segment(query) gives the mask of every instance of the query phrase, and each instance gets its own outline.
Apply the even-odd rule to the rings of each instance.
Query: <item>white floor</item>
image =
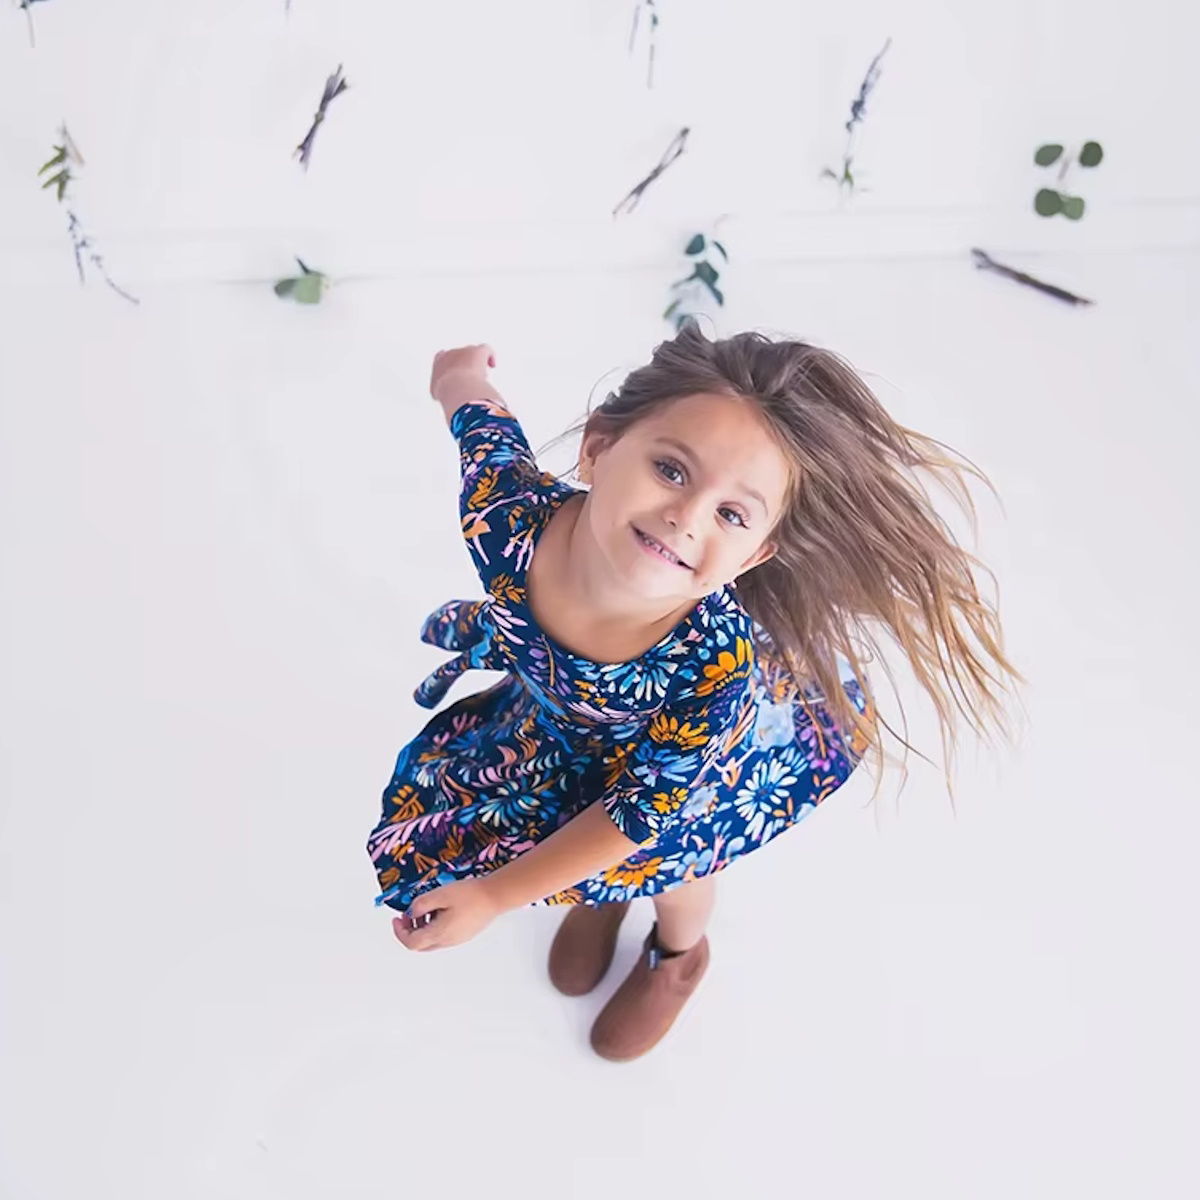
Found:
[[[362,847],[397,750],[424,718],[410,691],[442,656],[415,641],[420,618],[447,597],[476,593],[455,529],[453,449],[424,390],[434,348],[491,339],[503,356],[498,380],[539,445],[580,413],[589,389],[645,324],[603,280],[570,313],[548,292],[512,303],[506,280],[429,282],[431,325],[380,314],[386,295],[366,284],[314,315],[239,289],[168,289],[134,319],[93,292],[9,296],[0,377],[3,620],[0,879],[0,1194],[7,1200],[309,1200],[424,1195],[596,1200],[614,1195],[1021,1198],[1196,1196],[1196,635],[1197,254],[1042,257],[1024,265],[1101,300],[1082,313],[955,262],[792,266],[746,280],[734,323],[789,327],[847,352],[907,422],[961,448],[994,477],[1008,515],[981,493],[984,559],[997,570],[1011,651],[1029,677],[1026,731],[1012,754],[963,754],[954,818],[935,771],[916,763],[897,816],[891,779],[875,826],[862,776],[798,829],[724,875],[709,976],[672,1036],[642,1061],[615,1067],[590,1055],[587,1025],[632,962],[651,913],[635,907],[609,981],[586,1000],[558,997],[543,972],[555,911],[519,911],[456,951],[412,956],[393,942]]]

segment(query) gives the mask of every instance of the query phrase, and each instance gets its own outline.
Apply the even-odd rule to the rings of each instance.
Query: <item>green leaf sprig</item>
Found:
[[[826,166],[819,177],[833,179],[841,190],[853,194],[856,189],[866,192],[867,188],[858,186],[854,171],[854,156],[859,127],[865,117],[867,100],[876,87],[881,71],[880,62],[892,43],[889,36],[881,50],[871,62],[857,94],[851,105],[850,116],[845,125],[847,136],[840,172]]]
[[[1103,160],[1103,150],[1099,142],[1089,141],[1082,146],[1077,157],[1064,155],[1064,146],[1056,143],[1042,144],[1035,152],[1034,158],[1035,164],[1041,167],[1048,167],[1061,160],[1058,178],[1060,185],[1066,175],[1069,167],[1076,161],[1084,168],[1094,168]],[[1034,197],[1034,209],[1040,216],[1049,217],[1060,214],[1070,220],[1080,220],[1085,213],[1085,202],[1082,197],[1071,195],[1054,188],[1041,188]]]
[[[696,319],[698,308],[688,307],[688,302],[702,296],[705,289],[720,306],[724,306],[725,296],[717,284],[720,273],[708,255],[709,247],[718,252],[727,263],[728,255],[723,243],[701,233],[695,233],[686,245],[685,254],[692,262],[692,273],[671,285],[671,289],[683,289],[682,293],[675,298],[663,313],[663,320],[674,321],[677,333],[687,323]]]
[[[139,300],[117,285],[109,275],[100,254],[96,251],[68,197],[68,190],[77,178],[71,166],[82,167],[84,162],[65,125],[60,127],[61,144],[53,146],[54,154],[36,173],[39,177],[51,170],[55,173],[42,182],[42,189],[55,188],[58,203],[67,203],[68,231],[81,284],[86,284],[85,259],[90,262],[111,289],[130,303],[139,304]]]
[[[299,303],[308,304],[319,303],[329,283],[328,278],[324,273],[311,269],[297,256],[296,260],[302,272],[300,276],[281,279],[274,284],[274,291],[280,298],[290,298]]]
[[[54,154],[38,171],[39,176],[52,169],[59,168],[56,173],[42,183],[42,190],[55,186],[57,192],[57,199],[60,203],[64,198],[66,190],[72,179],[69,160],[70,156],[67,146],[65,144],[53,146]]]

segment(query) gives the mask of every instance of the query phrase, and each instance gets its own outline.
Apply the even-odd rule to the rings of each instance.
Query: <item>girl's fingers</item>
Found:
[[[432,935],[427,933],[424,929],[412,930],[404,927],[401,919],[395,919],[393,923],[394,932],[398,940],[408,949],[412,951],[421,951],[431,948],[431,941]]]
[[[431,948],[429,940],[433,934],[426,935],[427,928],[435,922],[436,909],[421,915],[412,916],[409,912],[403,916],[394,918],[392,923],[394,932],[398,940],[408,948],[417,950]]]

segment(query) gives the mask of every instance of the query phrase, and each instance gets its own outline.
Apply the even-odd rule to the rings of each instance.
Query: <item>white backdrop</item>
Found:
[[[1195,963],[1195,592],[1198,172],[1188,88],[1197,17],[1160,1],[1116,17],[1081,3],[1011,4],[998,14],[933,3],[818,11],[790,4],[661,3],[655,90],[626,50],[633,0],[423,6],[323,0],[185,4],[44,0],[31,51],[22,12],[0,12],[0,581],[0,1194],[5,1200],[373,1197],[385,1192],[593,1199],[622,1188],[693,1195],[976,1198],[1194,1195]],[[592,997],[568,1002],[544,978],[554,911],[516,912],[460,950],[411,956],[393,941],[363,848],[397,751],[427,717],[410,692],[443,655],[416,640],[425,613],[478,587],[456,533],[456,455],[426,382],[435,349],[480,340],[498,348],[497,383],[540,446],[670,334],[659,320],[687,235],[721,215],[730,262],[717,331],[758,328],[814,340],[848,355],[902,420],[961,449],[993,477],[1006,511],[981,491],[981,556],[996,570],[1010,650],[1029,678],[1027,729],[1014,753],[964,753],[954,817],[936,771],[916,761],[897,813],[891,778],[874,820],[860,775],[804,825],[722,877],[710,974],[669,1040],[639,1062],[614,1068],[586,1049],[588,1023],[633,962],[651,912],[635,909],[608,982]],[[86,160],[74,199],[114,278],[141,298],[137,307],[75,277],[63,210],[35,177],[65,119]],[[1039,142],[1103,142],[1106,162],[1077,178],[1090,210],[1080,224],[1031,214]],[[873,190],[842,204],[818,170],[837,161],[848,102],[887,35],[894,39],[864,125],[858,160]],[[1098,302],[1077,310],[970,266],[972,244]],[[280,302],[269,288],[296,254],[334,277],[317,308]],[[352,89],[333,102],[306,174],[289,157],[338,61]],[[686,123],[690,146],[627,218],[609,214]],[[921,748],[936,751],[927,712],[907,693]]]

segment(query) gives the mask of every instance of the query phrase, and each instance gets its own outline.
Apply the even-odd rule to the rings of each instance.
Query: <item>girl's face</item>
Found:
[[[752,400],[720,394],[696,393],[670,402],[638,421],[617,440],[595,432],[586,436],[580,451],[579,477],[592,488],[584,510],[589,536],[615,572],[644,598],[700,599],[775,554],[775,546],[768,537],[782,513],[790,478],[789,462]]]

